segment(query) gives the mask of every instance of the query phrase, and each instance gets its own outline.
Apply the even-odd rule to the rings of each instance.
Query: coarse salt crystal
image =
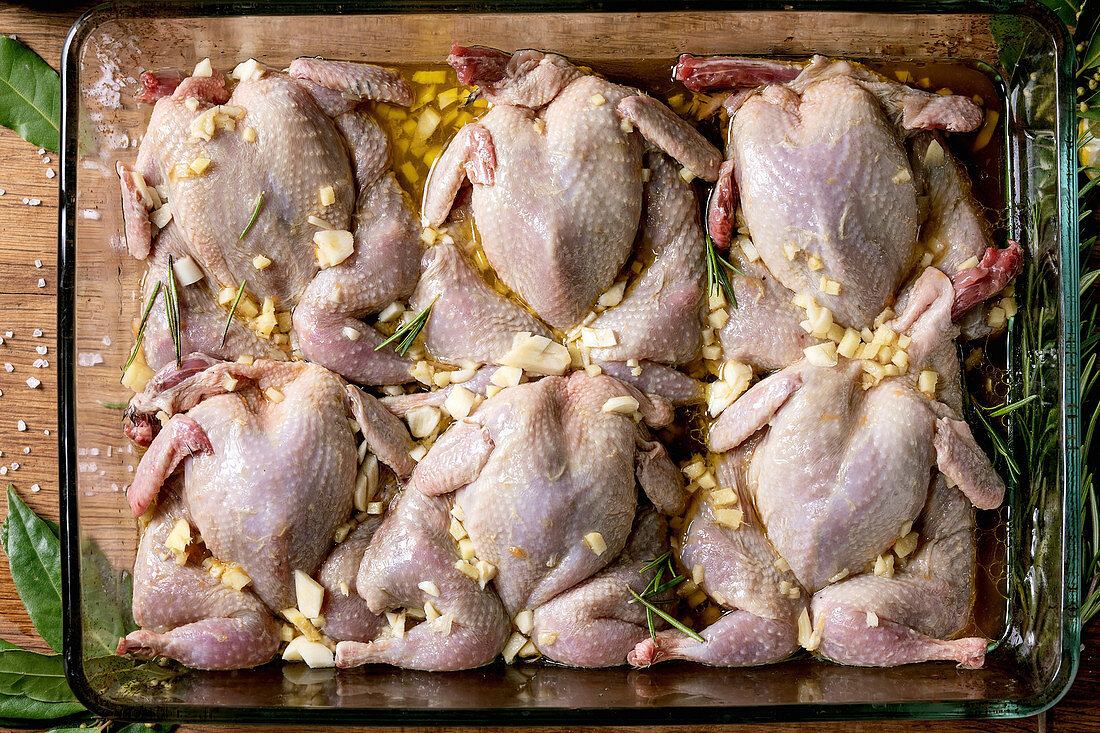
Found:
[[[17,430],[21,432],[26,431],[27,427],[26,423],[22,420],[17,420]]]
[[[40,259],[36,259],[34,262],[35,267],[40,269],[43,265],[42,266],[42,262]]]
[[[33,377],[26,379],[26,384],[32,389],[36,389],[41,385],[41,381]]]
[[[87,208],[82,210],[82,214],[83,218],[91,220],[100,220],[101,216],[100,212],[94,209]]]
[[[47,355],[48,347],[44,345],[40,345],[36,347],[36,352],[41,355]]]
[[[14,370],[14,366],[10,363],[5,363],[4,366],[5,370],[9,373],[13,372]]]
[[[30,454],[31,450],[29,446],[25,446],[23,449],[23,453],[26,454]]]
[[[39,278],[37,284],[38,288],[43,288],[46,286],[46,282],[43,278]]]
[[[39,484],[35,483],[30,487],[31,491],[35,493],[40,492],[41,488]]]
[[[47,168],[46,171],[46,177],[50,179],[54,178],[56,174],[53,168]]]
[[[31,198],[26,202],[31,206],[38,206],[41,204],[41,200],[36,198]]]
[[[44,335],[41,329],[36,329],[32,332],[32,336],[36,337],[40,337]],[[39,352],[44,354],[46,352],[42,351],[44,352]]]
[[[8,471],[8,467],[6,466],[0,466],[0,475],[7,475]]]

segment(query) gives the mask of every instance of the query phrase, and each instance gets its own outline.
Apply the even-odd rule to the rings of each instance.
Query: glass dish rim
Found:
[[[1067,693],[1075,677],[1080,657],[1079,582],[1063,582],[1062,656],[1056,673],[1045,687],[1027,698],[874,703],[791,703],[738,707],[723,706],[568,708],[370,708],[371,720],[362,720],[363,708],[313,707],[212,707],[185,704],[125,705],[104,698],[92,687],[82,664],[79,529],[76,497],[75,324],[75,240],[79,73],[79,51],[91,33],[103,22],[123,18],[237,17],[334,14],[373,15],[467,11],[490,13],[725,11],[864,12],[878,14],[1010,13],[1029,17],[1050,34],[1056,54],[1055,65],[1062,78],[1072,78],[1074,58],[1066,51],[1071,40],[1065,25],[1050,9],[1032,0],[898,0],[885,6],[878,0],[768,0],[681,0],[673,6],[624,0],[567,0],[549,5],[543,0],[352,0],[283,0],[271,3],[231,3],[220,0],[186,0],[177,4],[150,6],[140,0],[116,0],[93,7],[78,18],[67,35],[62,56],[62,125],[58,253],[59,469],[65,673],[73,692],[90,710],[107,717],[132,719],[163,711],[171,721],[296,723],[308,714],[309,722],[366,725],[574,724],[607,725],[727,723],[778,720],[839,720],[895,717],[899,719],[1017,718],[1036,714],[1053,706]],[[1078,403],[1068,398],[1079,393],[1079,306],[1075,288],[1062,288],[1061,376],[1064,513],[1062,517],[1064,573],[1080,561]],[[1059,171],[1062,284],[1077,282],[1076,169],[1067,163]],[[1075,162],[1073,84],[1063,83],[1058,91],[1056,126],[1062,159]]]

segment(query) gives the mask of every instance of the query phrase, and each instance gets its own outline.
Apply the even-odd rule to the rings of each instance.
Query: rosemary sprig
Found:
[[[400,342],[394,349],[400,356],[404,356],[407,352],[425,325],[429,317],[437,296],[434,300],[411,320],[399,327],[391,336],[375,347],[375,352],[396,341]]]
[[[691,629],[669,614],[659,608],[628,587],[629,591],[634,598],[645,606],[648,611],[660,617],[675,628],[699,643],[706,643],[701,635]]]
[[[235,312],[242,297],[246,284],[246,280],[243,279],[238,289],[227,319],[220,342],[221,346],[225,345],[229,328],[230,328]]]
[[[239,240],[242,240],[246,236],[257,220],[263,205],[264,201],[265,192],[261,191],[258,196],[253,208],[253,210],[249,222],[239,236]]]
[[[124,402],[104,401],[101,400],[97,402],[101,406],[108,409],[117,410],[123,410],[128,407],[128,403]]]
[[[162,286],[162,281],[157,281],[151,294],[145,306],[140,322],[135,342],[133,346],[129,357],[122,369],[123,373],[132,365],[138,353],[143,340],[144,332],[153,306]]]
[[[174,272],[174,264],[173,257],[169,253],[167,263],[167,283],[165,301],[168,325],[173,342],[177,367],[182,365],[182,340],[180,328],[180,310],[178,300],[178,294]]]
[[[727,269],[738,274],[745,274],[718,253],[711,237],[708,233],[705,237],[706,245],[706,259],[708,283],[708,294],[713,295],[723,292],[731,308],[737,309],[736,298],[726,270]]]
[[[656,642],[656,634],[654,618],[655,611],[668,621],[668,616],[656,610],[653,604],[674,602],[674,599],[649,601],[649,599],[685,581],[686,577],[678,575],[673,564],[671,551],[667,551],[655,559],[648,562],[638,572],[643,573],[656,569],[655,573],[640,596],[628,587],[637,600],[646,605],[647,625],[652,639]],[[667,582],[661,582],[666,572],[673,577]],[[635,599],[627,603],[636,603]]]

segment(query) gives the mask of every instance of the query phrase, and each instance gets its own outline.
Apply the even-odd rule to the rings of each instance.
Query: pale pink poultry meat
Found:
[[[796,618],[809,602],[790,569],[784,565],[769,542],[765,529],[754,509],[745,474],[746,458],[751,455],[752,447],[742,446],[719,459],[717,478],[722,486],[732,488],[738,497],[737,506],[744,513],[736,529],[717,520],[717,509],[710,500],[700,497],[695,500],[680,552],[680,562],[691,575],[698,565],[703,575],[701,586],[713,600],[729,611],[699,634],[704,640],[700,643],[675,628],[660,632],[655,639],[645,637],[630,653],[629,662],[642,668],[666,660],[690,660],[714,666],[752,666],[780,661],[798,650]]]
[[[237,288],[243,281],[255,299],[273,298],[279,311],[291,311],[302,354],[364,384],[407,382],[409,363],[388,349],[374,350],[384,337],[359,320],[413,291],[420,254],[419,230],[406,199],[389,169],[389,145],[383,130],[355,105],[366,98],[408,105],[412,91],[394,72],[363,64],[298,59],[286,73],[264,70],[236,85],[230,96],[221,75],[184,78],[174,90],[157,101],[134,167],[119,164],[129,250],[139,260],[155,254],[144,293],[147,299],[158,280],[167,285],[167,258],[170,253],[177,262],[189,257],[202,271],[202,281],[180,289],[182,353],[195,351],[232,359],[243,353],[270,358],[280,349],[247,330],[237,318],[224,344],[221,337],[230,309],[213,301],[222,288]],[[313,236],[324,229],[353,232],[354,251],[340,263],[321,268]],[[158,315],[147,326],[146,361],[158,370],[173,353],[165,319]],[[162,192],[172,218],[154,234],[149,209],[159,204]],[[256,256],[266,257],[270,264],[256,266]],[[321,192],[332,187],[331,203]],[[165,311],[160,301],[153,312]]]
[[[135,517],[152,510],[167,481],[179,470],[179,501],[184,515],[215,558],[240,566],[251,580],[247,590],[274,613],[296,606],[293,570],[313,575],[328,554],[336,528],[350,517],[357,466],[356,441],[348,420],[357,420],[368,449],[404,477],[412,470],[411,441],[402,423],[368,396],[324,368],[304,362],[220,362],[198,355],[184,359],[184,369],[168,366],[132,401],[131,413],[136,419],[162,412],[172,417],[153,439],[151,429],[140,436],[151,441],[127,494]],[[205,596],[174,596],[182,608],[170,610],[169,615],[200,616],[205,612]],[[163,637],[166,646],[158,651],[145,637],[141,648],[169,656],[190,654],[176,637]],[[148,552],[161,553],[165,550],[143,541]],[[149,583],[171,582],[153,574]],[[141,553],[137,565],[151,561]],[[143,592],[155,595],[161,591],[147,587]]]
[[[972,220],[965,227],[945,214],[973,209],[968,184],[960,184],[957,171],[951,186],[942,186],[938,175],[919,180],[906,152],[905,138],[920,130],[973,131],[982,121],[982,111],[967,97],[929,93],[890,81],[859,65],[816,57],[807,65],[734,58],[702,59],[684,55],[677,66],[676,77],[695,90],[764,85],[756,91],[735,95],[727,143],[727,159],[708,213],[708,228],[718,245],[728,244],[738,201],[754,243],[770,272],[790,291],[807,294],[832,311],[840,324],[864,328],[889,304],[914,260],[922,223],[918,200],[924,184],[933,186],[933,226],[957,238],[984,233]],[[974,288],[971,298],[984,299],[1008,282],[1004,277]]]
[[[509,632],[508,619],[497,596],[454,566],[462,558],[449,531],[451,505],[447,497],[427,497],[411,485],[405,487],[372,539],[357,573],[356,589],[372,613],[399,613],[404,609],[420,610],[426,617],[429,604],[435,616],[407,629],[403,616],[399,630],[388,627],[370,642],[341,641],[336,648],[336,665],[342,668],[372,663],[386,663],[406,668],[439,671],[473,668],[487,664],[501,652]]]
[[[559,56],[524,50],[511,55],[491,49],[455,46],[448,61],[457,70],[462,84],[476,84],[494,106],[481,119],[462,128],[436,163],[425,194],[423,217],[434,226],[442,225],[464,180],[472,183],[472,212],[488,260],[501,279],[545,321],[557,329],[574,326],[611,283],[630,254],[641,220],[643,192],[642,167],[645,142],[660,149],[696,175],[707,180],[715,179],[721,155],[695,130],[654,99],[586,73]]]

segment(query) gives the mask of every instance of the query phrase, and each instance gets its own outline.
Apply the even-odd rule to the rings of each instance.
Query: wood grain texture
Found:
[[[13,331],[0,347],[0,364],[12,363],[14,372],[0,371],[0,463],[10,469],[0,482],[11,481],[33,510],[54,519],[57,515],[56,370],[55,366],[57,179],[47,178],[46,168],[58,169],[56,154],[47,164],[36,150],[7,130],[0,130],[0,187],[6,192],[0,198],[0,335]],[[1067,698],[1043,717],[1011,721],[959,721],[928,723],[845,723],[735,727],[740,730],[781,732],[809,730],[838,733],[860,730],[910,733],[915,727],[934,732],[963,731],[1100,731],[1100,626],[1095,625],[1087,631],[1079,676]],[[17,36],[57,68],[65,33],[82,8],[59,12],[47,12],[11,5],[0,8],[0,32]],[[30,648],[45,651],[46,645],[37,637],[11,583],[6,560],[0,553],[0,636]],[[235,726],[182,727],[181,731],[227,731],[240,729]],[[679,732],[700,728],[662,727],[645,730]],[[32,368],[32,363],[41,357],[51,362],[47,368]],[[25,382],[32,375],[43,383],[36,389],[29,388]],[[39,206],[24,205],[23,198],[42,200]],[[48,354],[37,354],[35,346],[47,346]],[[18,420],[26,421],[26,431],[17,430]],[[35,328],[43,330],[42,337],[31,336]],[[42,260],[42,268],[35,267],[35,259]],[[45,287],[38,287],[39,278],[45,279]],[[538,728],[531,732],[562,729]],[[270,728],[289,731],[301,728]],[[40,492],[30,489],[37,483]],[[12,471],[12,461],[20,465]]]

